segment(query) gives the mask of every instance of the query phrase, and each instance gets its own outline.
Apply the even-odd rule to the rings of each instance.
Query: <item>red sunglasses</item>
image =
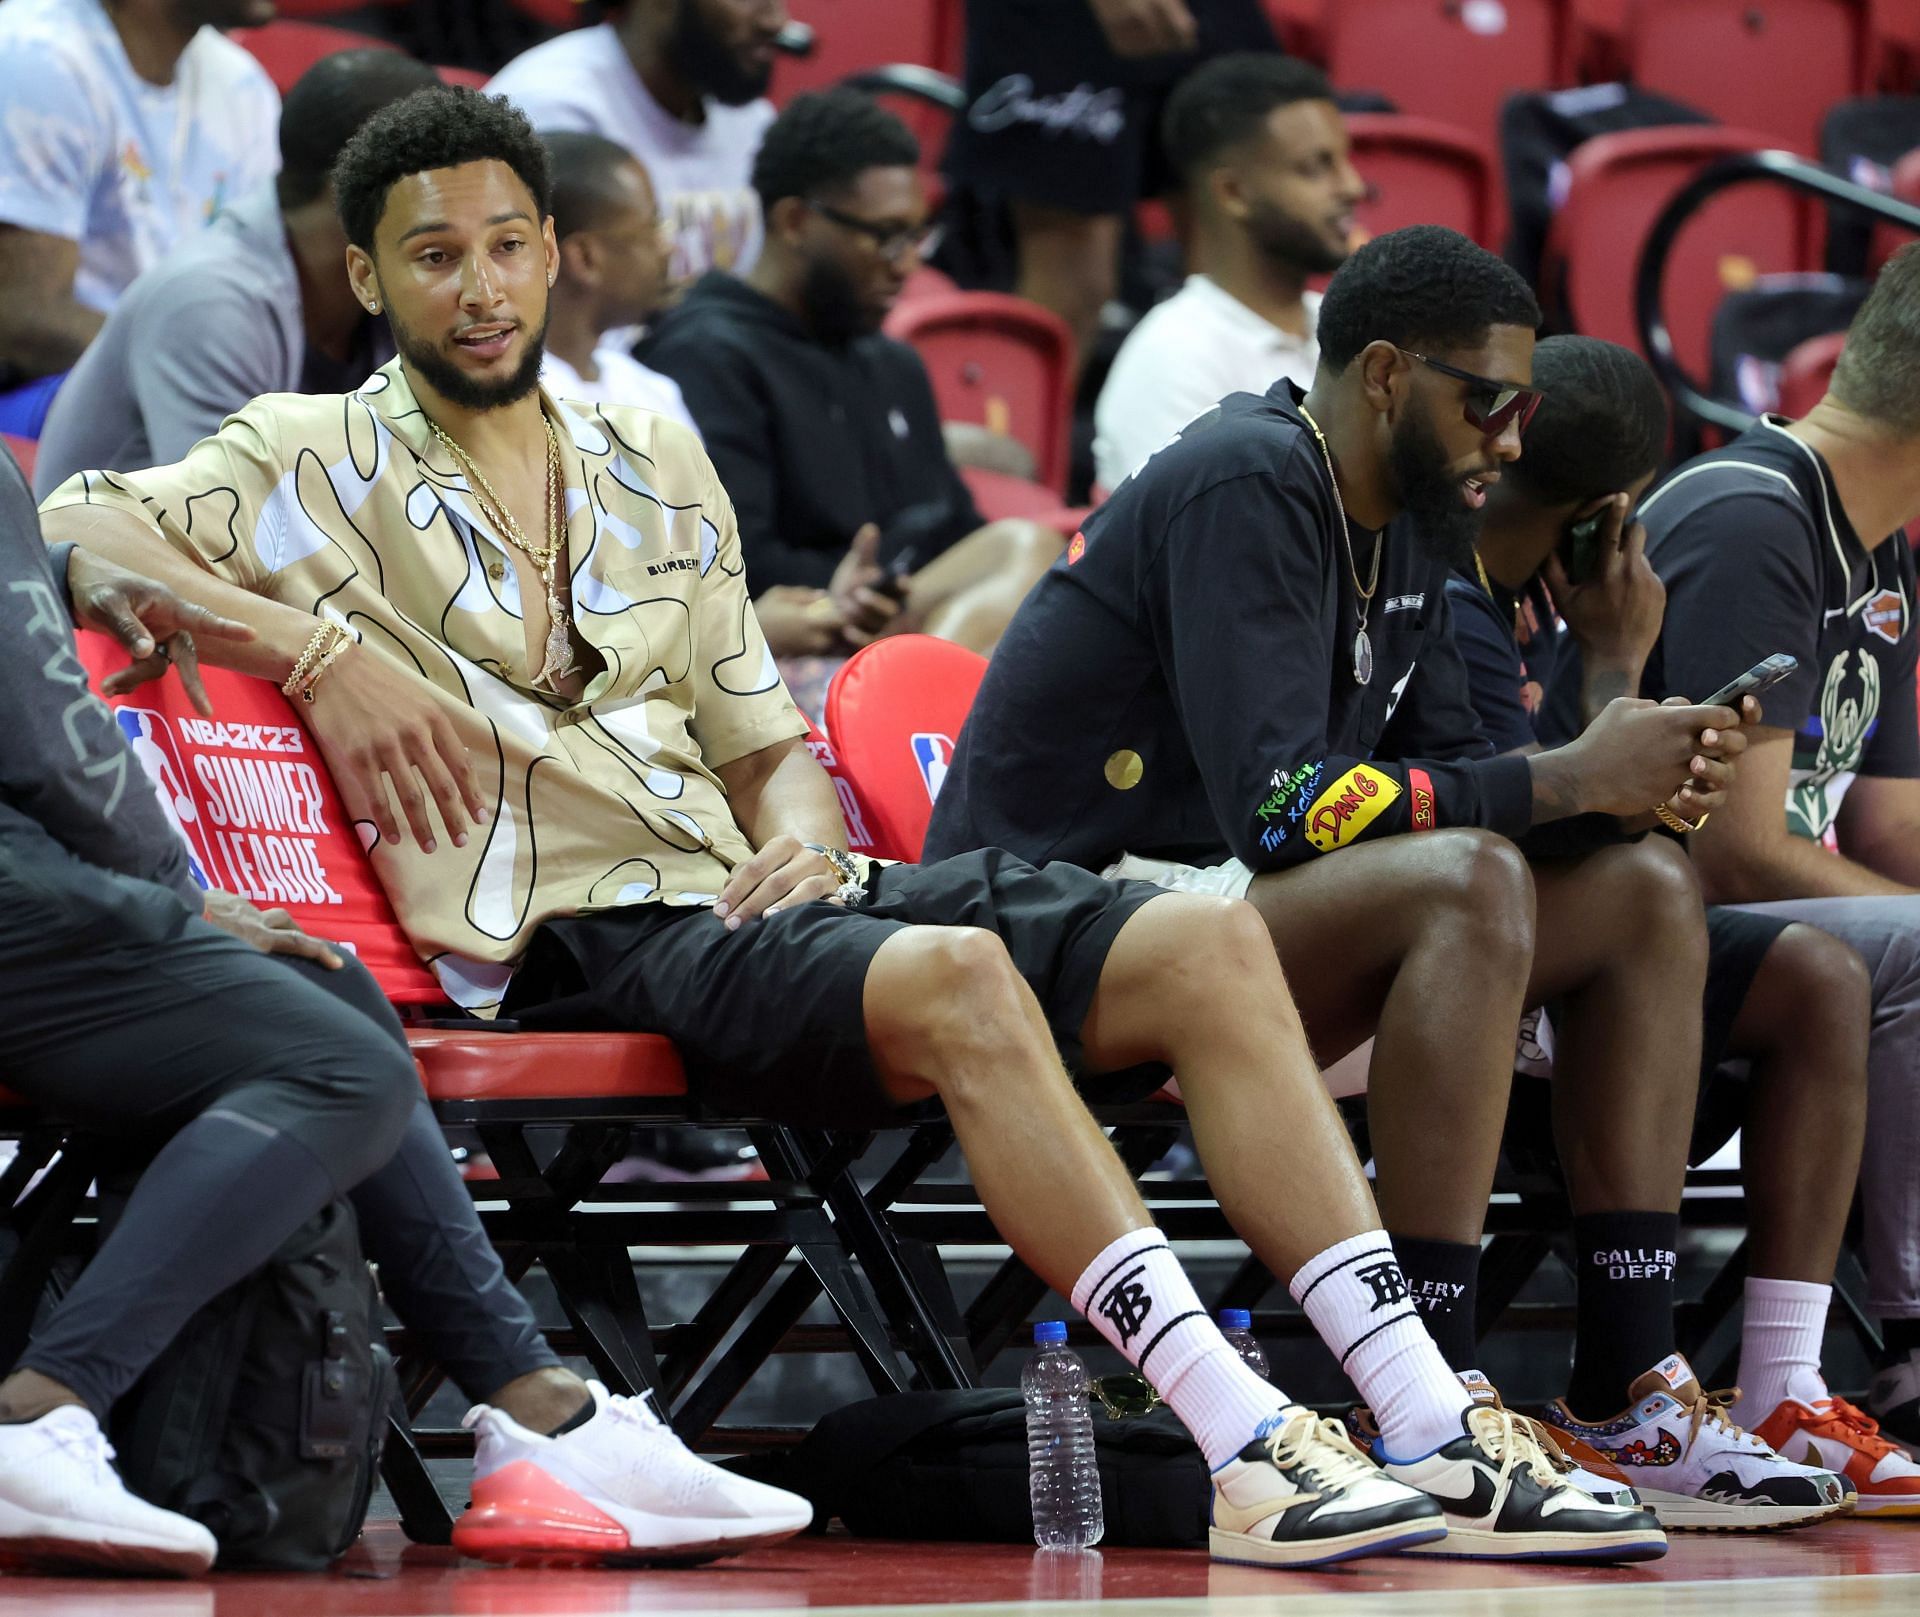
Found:
[[[1515,420],[1523,433],[1546,394],[1540,390],[1498,381],[1445,363],[1412,351],[1400,349],[1405,356],[1423,363],[1431,369],[1472,384],[1461,405],[1465,419],[1488,437],[1497,437]]]

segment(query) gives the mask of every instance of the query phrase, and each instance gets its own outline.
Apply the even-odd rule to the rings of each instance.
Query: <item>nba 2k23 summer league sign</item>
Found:
[[[261,724],[171,716],[152,709],[124,705],[116,710],[118,724],[153,786],[165,813],[187,845],[195,877],[203,887],[222,888],[261,905],[341,905],[345,900],[329,878],[321,848],[335,833],[329,818],[331,797],[313,760],[309,740],[298,724]]]

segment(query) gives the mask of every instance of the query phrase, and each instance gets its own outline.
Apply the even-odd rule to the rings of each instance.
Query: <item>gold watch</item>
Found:
[[[1675,833],[1683,836],[1701,829],[1710,820],[1710,811],[1702,814],[1697,821],[1689,822],[1669,808],[1665,802],[1655,806],[1652,812],[1664,826]]]
[[[840,883],[834,897],[847,907],[854,908],[864,904],[868,896],[863,877],[861,862],[849,852],[822,844],[809,842],[802,845],[807,849],[821,856],[833,870]]]

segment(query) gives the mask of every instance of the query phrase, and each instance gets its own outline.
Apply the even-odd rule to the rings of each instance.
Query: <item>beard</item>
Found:
[[[389,304],[388,319],[396,350],[409,369],[435,389],[445,400],[466,411],[482,412],[505,407],[519,401],[537,388],[544,355],[547,320],[532,337],[521,362],[509,376],[498,380],[480,379],[464,371],[429,341],[403,323]]]
[[[881,321],[859,297],[854,281],[842,267],[830,260],[817,258],[806,263],[799,293],[810,332],[824,345],[842,347],[879,329]]]
[[[1467,507],[1462,497],[1461,478],[1452,468],[1428,413],[1410,411],[1391,435],[1387,465],[1419,549],[1454,569],[1467,570],[1472,567],[1475,543],[1482,525],[1482,513]]]
[[[1337,252],[1323,236],[1299,219],[1266,200],[1256,202],[1246,221],[1246,230],[1255,247],[1263,257],[1293,272],[1308,275],[1329,273],[1339,268],[1349,255],[1343,245]]]
[[[716,36],[699,12],[700,0],[679,0],[672,27],[665,43],[665,53],[679,76],[724,106],[743,106],[765,95],[771,79],[771,64],[764,68],[745,68]]]

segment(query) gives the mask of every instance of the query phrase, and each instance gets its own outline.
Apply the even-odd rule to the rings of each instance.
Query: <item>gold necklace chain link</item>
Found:
[[[1352,581],[1361,604],[1360,619],[1364,628],[1367,607],[1377,591],[1382,554],[1383,534],[1376,534],[1369,581],[1363,586],[1360,580],[1351,540],[1350,530],[1326,438],[1312,415],[1302,403],[1300,413],[1312,430],[1325,463],[1341,523],[1342,535]]]

